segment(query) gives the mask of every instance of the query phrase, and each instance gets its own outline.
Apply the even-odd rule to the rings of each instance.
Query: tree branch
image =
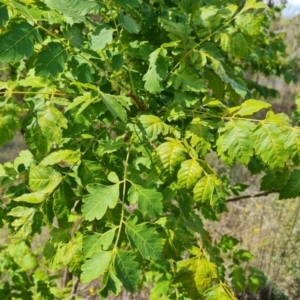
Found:
[[[247,195],[243,195],[231,198],[230,198],[225,202],[233,202],[238,201],[243,199],[254,198],[264,196],[266,196],[273,193],[277,193],[280,191],[274,190],[269,190],[271,191],[267,191],[259,193]]]

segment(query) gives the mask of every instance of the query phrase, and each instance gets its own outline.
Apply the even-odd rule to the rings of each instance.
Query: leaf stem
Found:
[[[126,157],[124,169],[123,189],[122,197],[121,202],[122,200],[122,210],[121,215],[117,236],[114,247],[114,252],[117,248],[117,246],[120,238],[122,227],[122,225],[124,221],[124,217],[125,211],[124,206],[126,189],[127,177],[128,168],[128,164],[130,153],[130,145],[129,145]]]
[[[259,197],[266,196],[273,193],[277,193],[280,191],[276,190],[269,190],[271,191],[266,191],[264,192],[251,194],[238,196],[236,197],[230,198],[225,202],[233,202],[238,201],[244,199],[255,198]]]

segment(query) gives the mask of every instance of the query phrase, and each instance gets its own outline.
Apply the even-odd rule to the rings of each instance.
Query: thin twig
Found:
[[[231,198],[230,198],[225,202],[233,202],[238,201],[243,199],[254,198],[264,196],[266,196],[273,193],[278,193],[278,191],[276,190],[269,190],[271,191],[267,191],[259,193],[247,195],[243,195]]]

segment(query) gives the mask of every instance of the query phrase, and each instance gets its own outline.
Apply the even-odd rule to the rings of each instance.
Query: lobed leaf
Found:
[[[107,45],[112,43],[113,39],[113,30],[110,26],[106,25],[98,25],[93,33],[90,38],[90,42],[92,50],[96,51],[101,50],[103,50],[106,46]]]
[[[101,275],[105,273],[108,269],[112,259],[113,253],[112,251],[102,251],[100,250],[93,255],[92,258],[85,261],[83,265],[82,266],[82,272],[80,278],[83,283],[87,283],[97,278]]]
[[[271,104],[262,101],[250,99],[245,101],[241,104],[241,108],[234,114],[241,116],[250,116],[259,111],[263,109],[269,109],[272,107]]]
[[[216,266],[212,263],[207,260],[203,255],[199,254],[198,256],[185,260],[177,262],[177,271],[173,283],[177,285],[179,289],[186,297],[194,299],[200,299],[205,291],[212,286],[213,282],[218,278]]]
[[[191,160],[187,160],[182,163],[177,175],[179,187],[183,188],[189,191],[193,189],[198,180],[202,177],[202,173],[203,169],[195,159],[189,159]]]
[[[47,77],[45,78],[53,77],[64,71],[65,66],[65,62],[68,58],[68,52],[67,52],[65,47],[59,43],[55,42],[49,42],[51,43],[47,44],[46,48],[40,52],[39,53],[35,65],[36,73],[38,76]]]
[[[29,173],[29,185],[32,190],[36,192],[45,193],[52,193],[61,182],[62,180],[62,175],[50,167],[40,165],[38,166],[31,166]]]
[[[139,282],[139,277],[141,274],[141,270],[139,264],[135,261],[136,257],[135,254],[129,251],[118,250],[116,253],[114,263],[116,273],[118,277],[123,284],[126,290],[130,292],[134,292]]]
[[[210,174],[201,178],[196,184],[193,190],[194,196],[194,201],[199,202],[210,204],[213,209],[218,213],[223,212],[226,206],[226,201],[227,195],[222,184],[222,181],[214,174]]]
[[[171,179],[176,175],[179,168],[181,164],[186,158],[186,150],[181,143],[175,140],[170,141],[166,142],[159,145],[156,150],[156,156],[155,158],[157,171],[158,171],[163,180]]]
[[[217,140],[217,150],[219,155],[226,161],[227,156],[229,158],[229,162],[233,162],[235,160],[247,166],[253,153],[253,144],[251,138],[251,130],[255,127],[253,123],[245,120],[236,120],[232,119],[225,124],[226,125],[218,130],[219,134],[219,138]]]
[[[34,42],[42,43],[42,39],[37,28],[25,22],[21,22],[19,23],[11,23],[10,27],[5,33],[0,35],[0,60],[3,62],[17,62],[21,60],[25,57],[29,57],[32,56],[34,49]]]
[[[205,291],[204,296],[205,296],[207,300],[236,300],[236,299],[233,294],[233,293],[228,286],[223,284],[219,284]]]
[[[280,195],[280,199],[284,199],[295,198],[300,197],[300,170],[293,170],[291,174],[280,192],[279,197]]]
[[[254,143],[255,153],[260,156],[260,157],[265,164],[269,165],[271,169],[276,170],[282,170],[288,158],[287,153],[285,149],[285,141],[286,129],[275,124],[271,123],[262,122],[256,126],[256,127],[253,131],[252,135],[254,139]]]
[[[137,203],[139,208],[142,213],[147,214],[152,218],[156,218],[162,215],[163,209],[163,199],[162,194],[154,189],[145,188],[137,184],[132,184],[128,192],[128,199],[130,203]]]
[[[149,259],[159,259],[161,255],[163,248],[163,240],[156,231],[156,227],[148,223],[144,223],[136,225],[136,218],[127,221],[125,230],[131,245],[134,249],[138,249],[140,253],[144,258]]]
[[[119,196],[119,184],[111,185],[112,186],[107,186],[100,184],[91,184],[87,186],[87,189],[90,194],[85,196],[83,199],[84,204],[82,207],[82,213],[86,220],[91,221],[95,219],[100,220],[105,214],[108,208],[114,208],[117,204]]]

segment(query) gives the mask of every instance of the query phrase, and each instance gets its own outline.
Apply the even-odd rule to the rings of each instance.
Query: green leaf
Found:
[[[65,66],[65,62],[68,58],[68,54],[65,47],[59,43],[55,42],[50,42],[50,43],[46,45],[45,49],[41,51],[38,55],[36,62],[36,73],[38,76],[42,76],[47,78],[56,76],[58,74],[63,71],[64,71]]]
[[[159,145],[156,150],[156,155],[155,159],[157,168],[159,173],[163,180],[171,179],[176,175],[179,168],[181,164],[186,158],[186,150],[183,145],[179,142],[175,140],[170,141],[166,142]]]
[[[37,114],[37,118],[29,128],[29,129],[25,134],[25,139],[30,146],[31,151],[37,151],[38,154],[44,154],[48,152],[51,148],[53,144],[60,144],[62,135],[61,127],[66,129],[68,124],[67,120],[61,111],[59,111],[56,107],[49,105],[44,105],[39,108]]]
[[[83,240],[83,253],[85,258],[87,258],[91,257],[97,252],[103,250],[107,250],[112,243],[117,228],[112,228],[114,229],[109,230],[102,234],[93,232],[88,233],[84,235]]]
[[[298,166],[300,163],[300,131],[298,127],[294,127],[289,129],[285,142],[285,147],[291,160],[292,160],[294,164]]]
[[[45,166],[49,165],[53,165],[62,162],[73,164],[77,163],[80,159],[81,156],[79,151],[67,150],[60,150],[53,152],[44,158],[40,163],[40,165],[45,165]]]
[[[243,249],[239,249],[241,250],[234,251],[233,256],[235,259],[245,262],[247,262],[254,258],[255,256],[250,253],[249,251]]]
[[[6,25],[4,24],[9,20],[8,9],[7,11],[7,6],[1,2],[0,3],[0,26]]]
[[[172,85],[176,90],[184,91],[188,91],[201,92],[205,87],[203,82],[196,73],[193,73],[187,69],[188,70],[186,70],[182,72],[177,72],[177,71],[170,75],[168,82],[168,85]]]
[[[168,36],[173,40],[176,41],[181,40],[185,43],[193,29],[188,24],[178,23],[173,22],[165,19],[163,19],[164,28],[165,28],[167,32],[169,32]]]
[[[16,12],[22,15],[28,20],[41,20],[42,14],[43,12],[37,7],[33,5],[28,6],[30,5],[25,6],[17,2],[18,1],[11,0],[10,2],[10,6],[12,6]]]
[[[218,248],[219,247],[225,252],[227,252],[227,250],[233,250],[235,246],[239,243],[239,242],[240,241],[235,238],[226,234],[223,234],[221,240],[218,244]]]
[[[82,64],[77,68],[77,78],[79,82],[88,83],[94,83],[95,80],[94,79],[95,70],[88,64],[86,63]]]
[[[259,34],[261,29],[261,24],[263,17],[264,16],[258,16],[253,14],[247,13],[249,14],[243,14],[236,16],[235,21],[236,26],[244,33],[251,36],[254,36]]]
[[[136,184],[132,184],[132,185],[128,192],[128,199],[130,203],[138,203],[139,208],[142,213],[147,214],[152,218],[156,218],[162,215],[163,209],[163,202],[162,204],[163,199],[162,194],[154,189],[148,189]]]
[[[229,275],[231,278],[231,282],[234,288],[237,292],[243,292],[245,288],[246,279],[245,276],[245,272],[243,268],[235,266],[233,270]]]
[[[279,195],[280,199],[284,199],[295,198],[300,197],[300,170],[293,170],[289,178],[286,183],[281,190]]]
[[[178,179],[178,186],[187,190],[192,190],[199,179],[201,178],[203,169],[195,159],[189,159],[191,160],[187,160],[182,163],[177,175]]]
[[[143,79],[145,82],[145,89],[151,93],[156,94],[161,92],[162,90],[162,86],[161,88],[159,77],[156,68],[156,66],[154,66],[150,68],[149,69],[145,75],[144,74]]]
[[[156,231],[156,227],[148,223],[144,223],[136,225],[137,218],[127,221],[125,230],[131,245],[134,249],[138,249],[140,253],[144,258],[149,259],[159,259],[161,255],[163,248],[163,240]]]
[[[262,101],[250,99],[243,102],[240,109],[234,114],[241,116],[250,116],[259,111],[262,109],[268,109],[272,107],[271,104]]]
[[[13,236],[17,238],[19,237],[22,238],[26,238],[32,232],[32,228],[33,218],[36,211],[36,209],[31,207],[32,208],[21,206],[17,206],[10,210],[7,215],[11,216],[16,218],[11,224],[15,231]]]
[[[255,153],[260,156],[260,157],[265,164],[269,165],[271,169],[277,170],[281,170],[284,166],[287,161],[288,157],[287,153],[285,149],[285,142],[286,130],[282,127],[280,127],[272,123],[262,122],[257,125],[252,134],[254,139],[254,143]]]
[[[0,35],[0,60],[3,62],[17,62],[21,60],[25,57],[29,57],[33,54],[34,46],[34,42],[41,42],[42,39],[37,28],[30,25],[30,24],[23,22],[19,23],[12,23],[10,27],[4,34]]]
[[[234,56],[238,57],[239,58],[247,58],[249,50],[248,51],[248,46],[245,38],[243,34],[238,32],[239,33],[232,34],[230,37],[230,53]]]
[[[115,295],[119,295],[121,291],[122,284],[120,280],[119,280],[114,272],[113,268],[111,268],[110,267],[109,272],[106,272],[103,277],[103,286],[101,290],[99,292],[102,297],[107,298],[109,293],[110,292],[111,292]]]
[[[39,165],[41,166],[33,166],[30,168],[29,177],[29,185],[32,190],[36,192],[49,193],[53,192],[60,183],[61,183],[62,179],[62,175],[54,170],[50,167]]]
[[[58,189],[53,193],[53,211],[56,217],[59,218],[66,218],[69,216],[70,212],[73,207],[75,202],[77,199],[77,197],[74,192],[70,185],[68,184],[66,180],[60,184],[60,185]]]
[[[124,28],[124,29],[130,33],[138,34],[139,33],[139,29],[137,24],[133,18],[128,15],[126,15],[122,13],[121,12],[118,16],[118,21],[120,26]]]
[[[208,82],[209,86],[212,90],[216,98],[221,99],[224,97],[224,84],[220,77],[214,72],[211,70],[207,68],[204,73],[204,78],[209,81]]]
[[[118,96],[101,93],[100,92],[101,98],[102,100],[108,109],[112,114],[114,117],[118,117],[119,118],[123,121],[126,122],[127,118],[127,114],[125,108],[128,109],[127,99],[123,96]]]
[[[267,278],[262,271],[256,268],[250,266],[248,270],[249,273],[248,278],[248,284],[249,288],[252,293],[256,293],[258,289],[258,288],[263,287],[265,286],[267,282]]]
[[[71,19],[73,21],[69,23],[77,23],[84,22],[85,20],[84,14],[85,15],[91,11],[92,9],[97,7],[98,5],[97,3],[89,1],[75,0],[45,0],[46,5],[50,8],[59,12],[63,15]]]
[[[42,202],[47,198],[48,194],[43,192],[38,192],[40,191],[28,194],[24,194],[14,199],[14,201],[19,202],[23,201],[28,203],[37,204]]]
[[[114,140],[110,140],[104,143],[105,144],[100,144],[97,150],[97,155],[101,156],[106,153],[112,153],[122,148],[127,146],[127,143],[125,142],[123,137],[121,137]]]
[[[233,162],[235,160],[247,166],[253,153],[253,144],[251,138],[251,130],[255,127],[253,123],[245,120],[235,120],[233,119],[225,124],[225,127],[221,127],[218,132],[219,132],[219,137],[217,140],[217,150],[219,155],[223,158],[225,162],[228,162],[227,157],[229,158],[229,162]]]
[[[290,175],[290,171],[288,169],[284,169],[282,172],[278,172],[270,170],[266,172],[266,174],[263,178],[262,176],[260,190],[265,191],[269,191],[273,189],[276,190],[281,190],[286,183]]]
[[[257,0],[246,0],[246,2],[243,8],[240,13],[250,9],[267,9],[267,7],[265,3],[261,2],[257,2]]]
[[[113,39],[113,33],[114,31],[110,26],[106,25],[98,25],[95,30],[91,36],[91,40],[90,42],[92,50],[96,51],[101,50],[103,50],[106,46],[107,45],[112,43]]]
[[[222,184],[222,182],[216,175],[212,174],[210,174],[200,179],[196,184],[193,190],[194,196],[194,200],[197,202],[202,202],[203,204],[207,203],[210,204],[213,209],[218,213],[223,212],[226,206],[226,201],[227,195]]]
[[[86,220],[91,221],[95,219],[100,220],[105,214],[108,208],[114,208],[117,204],[119,196],[119,184],[108,186],[103,185],[99,184],[92,184],[87,186],[87,189],[90,194],[85,196],[83,199],[84,204],[82,207],[82,213]]]
[[[203,158],[211,148],[211,144],[214,140],[214,136],[210,133],[208,123],[204,121],[200,120],[200,118],[194,118],[190,124],[190,125],[186,133],[186,138],[191,138],[190,142],[192,146],[196,148],[196,150],[199,154]]]
[[[159,299],[164,300],[168,300],[169,298],[169,294],[172,289],[172,282],[169,280],[165,278],[163,278],[156,282],[151,290],[150,296],[150,300],[155,300]]]
[[[87,283],[97,278],[106,272],[111,262],[113,253],[112,251],[102,251],[100,250],[93,255],[92,258],[87,260],[82,266],[82,273],[80,277],[80,278],[83,283]]]
[[[199,254],[198,256],[185,260],[177,262],[177,271],[173,283],[178,286],[179,290],[183,292],[184,296],[194,299],[200,299],[204,292],[206,290],[211,287],[214,281],[218,278],[216,266],[212,263],[207,260],[203,255]]]
[[[118,277],[124,285],[125,289],[132,293],[134,292],[139,282],[139,277],[141,274],[141,269],[139,265],[135,260],[136,258],[135,254],[129,251],[125,251],[119,250],[116,253],[114,262],[116,273]]]
[[[81,29],[77,26],[73,25],[74,26],[67,27],[67,29],[63,31],[65,38],[73,45],[78,48],[81,48],[83,45],[83,34]]]
[[[116,72],[118,72],[122,67],[124,63],[124,59],[123,55],[119,54],[112,56],[112,69]]]
[[[2,102],[3,98],[1,99],[0,97],[0,133],[1,131],[0,138],[0,145],[1,145],[13,139],[15,134],[15,130],[19,129],[20,127],[20,123],[19,118],[17,112],[17,107],[15,102],[7,99]]]
[[[167,73],[168,69],[167,63],[164,57],[165,56],[167,52],[166,50],[162,48],[158,48],[149,55],[149,67],[147,72],[143,77],[144,82],[145,80],[145,89],[152,93],[159,93],[162,89],[160,82],[161,81],[167,77]]]
[[[125,0],[127,1],[121,0],[114,0],[114,2],[115,2],[119,5],[124,8],[138,7],[142,2],[142,0]]]
[[[204,295],[206,298],[206,300],[236,300],[233,293],[227,285],[223,284],[219,284],[205,291]]]
[[[161,134],[166,135],[169,131],[170,127],[166,124],[159,118],[153,115],[141,115],[139,118],[138,122],[134,128],[135,132],[137,141],[141,141],[146,140],[152,141],[156,140],[159,135]]]

